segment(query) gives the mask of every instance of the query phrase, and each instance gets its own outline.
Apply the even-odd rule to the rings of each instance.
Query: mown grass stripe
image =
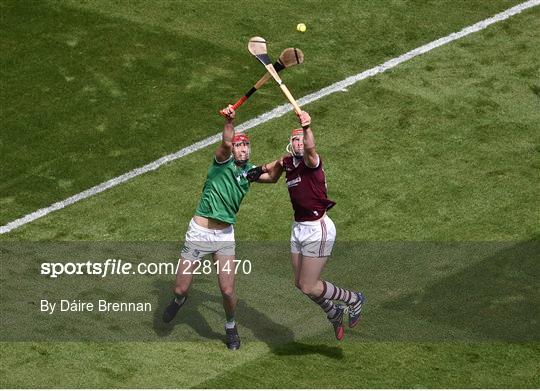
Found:
[[[349,77],[313,93],[305,96],[298,100],[300,105],[305,105],[320,99],[328,95],[345,90],[348,87],[362,80],[376,75],[429,51],[484,29],[493,24],[505,20],[530,8],[540,5],[540,0],[529,0],[470,26],[465,27],[461,31],[453,33],[412,50],[402,55],[370,69]],[[221,134],[219,133],[182,149],[172,154],[167,155],[148,164],[130,171],[63,200],[14,220],[0,227],[0,234],[4,234],[58,210],[102,192],[140,175],[157,169],[163,165],[202,149],[219,141]],[[246,131],[271,120],[282,116],[292,110],[292,105],[285,104],[243,123],[235,128],[239,131]]]

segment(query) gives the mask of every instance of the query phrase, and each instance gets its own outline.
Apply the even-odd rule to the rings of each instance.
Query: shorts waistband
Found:
[[[222,229],[211,229],[204,227],[201,226],[195,222],[193,218],[192,218],[189,225],[193,225],[196,229],[201,231],[215,234],[219,234],[230,233],[234,231],[234,229],[232,225]]]
[[[327,221],[328,218],[329,220],[329,216],[325,214],[324,216],[317,220],[311,221],[294,221],[294,224],[296,224],[308,226],[320,225],[321,221],[323,220]]]

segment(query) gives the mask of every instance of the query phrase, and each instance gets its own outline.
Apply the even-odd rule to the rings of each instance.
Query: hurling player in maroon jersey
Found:
[[[248,173],[248,180],[266,183],[275,183],[285,171],[286,183],[294,212],[294,221],[291,236],[291,259],[295,277],[295,286],[323,309],[334,328],[336,338],[341,341],[344,336],[343,317],[345,310],[348,306],[349,320],[349,327],[354,327],[360,321],[362,306],[365,300],[363,293],[341,288],[320,278],[321,273],[328,258],[331,254],[336,235],[335,225],[326,212],[336,204],[328,199],[325,175],[322,160],[316,151],[314,136],[310,126],[311,118],[306,111],[298,116],[302,129],[294,129],[291,134],[288,148],[289,154],[276,161],[251,169]],[[343,301],[347,306],[337,305],[333,301]]]

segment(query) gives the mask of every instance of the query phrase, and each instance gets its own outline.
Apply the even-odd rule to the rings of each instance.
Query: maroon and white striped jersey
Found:
[[[322,160],[319,155],[319,165],[315,168],[311,168],[306,165],[303,159],[296,159],[292,156],[287,156],[282,159],[282,163],[286,176],[286,182],[294,212],[295,221],[301,222],[319,220],[326,212],[336,204],[327,198],[327,189],[325,176]],[[295,160],[297,165],[295,166]]]

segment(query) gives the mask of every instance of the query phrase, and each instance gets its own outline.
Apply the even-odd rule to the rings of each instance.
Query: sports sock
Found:
[[[225,313],[226,317],[226,328],[233,328],[235,324],[235,312],[230,313],[226,311]],[[228,325],[230,326],[227,326]]]
[[[182,295],[175,294],[175,301],[178,305],[182,306],[184,303],[186,299],[186,296],[182,296]]]
[[[354,304],[358,300],[357,295],[355,292],[335,286],[335,285],[327,281],[323,281],[323,291],[319,299],[339,300],[344,302],[349,305]]]
[[[318,297],[319,298],[308,296],[311,300],[321,307],[321,308],[326,314],[329,320],[335,316],[336,312],[336,307],[334,303],[330,300],[324,298]]]

